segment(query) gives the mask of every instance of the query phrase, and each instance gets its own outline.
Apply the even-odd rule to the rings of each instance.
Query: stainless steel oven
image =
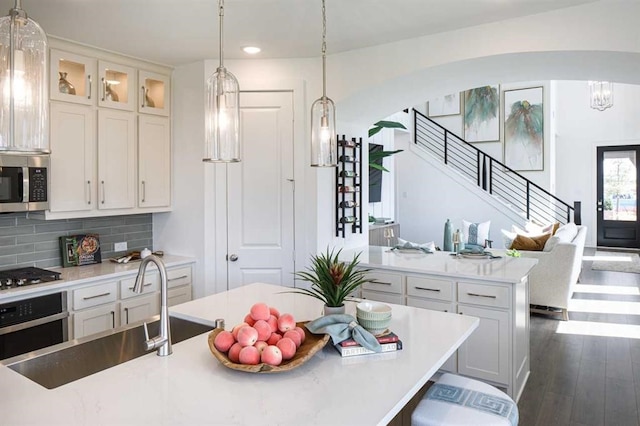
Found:
[[[18,301],[0,304],[0,360],[26,353],[49,346],[68,341],[68,323],[67,296],[65,291],[57,293],[34,297]]]
[[[44,210],[48,208],[48,179],[49,155],[21,154],[13,154],[1,153],[0,158],[0,213],[30,211]]]

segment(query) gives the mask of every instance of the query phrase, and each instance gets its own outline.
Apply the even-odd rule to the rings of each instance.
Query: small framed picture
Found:
[[[433,117],[453,115],[460,115],[461,110],[460,92],[429,100],[427,104],[427,114],[429,117]]]

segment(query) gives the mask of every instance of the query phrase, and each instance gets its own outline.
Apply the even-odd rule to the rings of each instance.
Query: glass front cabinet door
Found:
[[[170,81],[169,76],[140,70],[139,73],[139,94],[138,111],[141,113],[168,116],[170,112],[170,104],[169,100],[170,88]]]
[[[106,107],[130,111],[134,111],[136,100],[136,94],[134,90],[136,86],[135,75],[135,69],[122,65],[104,61],[98,61],[99,83],[99,90],[98,105],[102,107]]]
[[[90,105],[95,104],[95,99],[97,91],[96,74],[96,60],[94,59],[58,50],[52,49],[50,53],[50,98],[54,100],[70,102],[81,104]]]

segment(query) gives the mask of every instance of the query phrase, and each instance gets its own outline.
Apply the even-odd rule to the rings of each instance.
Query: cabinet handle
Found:
[[[439,292],[442,290],[438,289],[427,288],[416,286],[415,288],[418,290],[422,290],[435,292]]]
[[[89,180],[87,181],[88,189],[88,200],[87,204],[90,205],[91,203],[91,181]]]
[[[496,299],[496,296],[494,295],[484,295],[480,294],[472,293],[467,292],[468,297],[469,296],[480,297],[487,298]]]
[[[129,324],[129,319],[128,314],[129,310],[128,308],[124,308],[125,316],[125,322],[126,320],[125,324]]]
[[[112,321],[112,328],[115,328],[115,312],[113,311],[111,311]]]
[[[111,294],[110,292],[106,292],[101,294],[87,297],[83,297],[83,300],[89,300],[101,297],[107,296]]]
[[[169,278],[168,281],[173,281],[182,279],[187,278],[188,278],[188,275],[184,275],[179,277],[173,278]]]
[[[385,282],[376,280],[371,280],[370,282],[374,284],[393,285],[389,282]]]
[[[142,201],[144,204],[146,197],[146,185],[144,180],[140,183],[142,183]]]
[[[91,99],[92,85],[92,79],[91,75],[89,75],[87,76],[88,82],[88,93],[87,98],[90,99]]]
[[[153,284],[151,283],[145,283],[147,284],[143,284],[143,287],[151,286]],[[135,288],[133,287],[129,287],[129,290],[133,290]]]
[[[102,93],[101,100],[104,102],[106,98],[106,83],[107,85],[105,78],[101,78],[102,86]]]
[[[141,100],[142,98],[141,108],[143,108],[145,107],[146,95],[145,97],[146,93],[145,86],[143,86],[145,85],[141,86]]]
[[[104,179],[102,182],[101,180],[102,192],[102,199],[101,204],[105,204],[105,198],[106,200],[105,193],[105,184]]]

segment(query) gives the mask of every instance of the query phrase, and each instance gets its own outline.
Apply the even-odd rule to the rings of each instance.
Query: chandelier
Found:
[[[239,128],[240,117],[239,96],[240,91],[237,79],[223,65],[223,30],[224,0],[219,0],[219,66],[216,71],[207,81],[207,95],[205,117],[205,130],[206,156],[202,161],[209,162],[240,162],[240,151]]]
[[[337,166],[337,149],[335,123],[335,107],[333,101],[326,96],[326,15],[325,0],[322,0],[322,77],[323,92],[321,97],[312,104],[311,111],[311,166],[322,167],[332,167]]]
[[[613,103],[613,83],[605,81],[589,81],[589,86],[590,104],[591,108],[603,111],[608,108],[612,107]]]
[[[15,6],[9,12],[9,16],[0,17],[0,151],[49,152],[48,136],[47,55],[47,38],[45,33],[37,23],[29,18],[21,6],[21,0],[15,0]]]

